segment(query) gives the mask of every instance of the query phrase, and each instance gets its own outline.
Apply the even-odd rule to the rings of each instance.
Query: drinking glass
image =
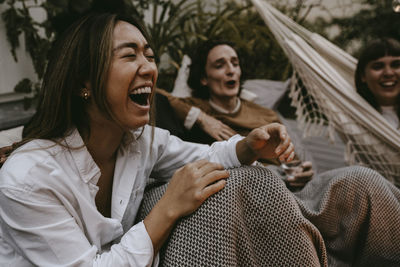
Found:
[[[281,163],[280,167],[282,171],[285,175],[285,180],[294,178],[296,174],[302,172],[303,169],[301,165],[303,161],[299,160],[294,160],[290,162],[285,162]]]

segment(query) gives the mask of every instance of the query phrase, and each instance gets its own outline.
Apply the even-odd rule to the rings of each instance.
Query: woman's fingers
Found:
[[[229,174],[222,165],[215,163],[211,163],[206,160],[200,160],[195,162],[187,164],[176,172],[173,177],[167,190],[170,194],[168,196],[176,206],[179,214],[187,214],[194,210],[212,194],[221,190],[225,186],[225,182],[220,182],[221,180],[229,177]]]
[[[311,180],[314,173],[313,170],[307,170],[309,171],[305,171],[295,174],[296,175],[292,178],[291,178],[286,179],[290,182],[307,182]]]
[[[189,167],[194,168],[201,169],[201,168],[209,163],[207,160],[203,159],[187,164],[185,167]]]
[[[225,179],[229,177],[229,172],[226,170],[213,170],[201,177],[201,179],[202,187],[204,188],[218,181],[218,180]]]
[[[304,171],[311,170],[312,168],[312,162],[310,161],[304,161],[301,166],[302,166],[302,167]]]
[[[228,178],[229,177],[229,173],[227,170],[226,171],[222,165],[216,163],[212,163],[208,162],[208,163],[203,165],[199,170],[199,174],[200,176],[198,178],[200,183],[200,187],[204,190],[207,186],[216,182],[219,180]]]
[[[287,182],[287,186],[296,188],[300,188],[304,187],[306,183],[296,182]]]
[[[202,165],[198,167],[201,175],[203,176],[215,170],[224,170],[224,168],[221,164],[209,162],[205,160],[207,162],[204,164],[200,164]]]
[[[227,140],[225,138],[219,135],[217,135],[213,137],[217,140],[215,141],[220,141]]]
[[[277,155],[281,155],[282,153],[286,153],[289,146],[292,145],[291,140],[286,130],[286,127],[282,125],[278,125],[277,128],[279,135],[280,142],[278,146],[276,147],[275,152]]]
[[[226,180],[220,180],[204,188],[202,192],[202,196],[206,199],[212,195],[220,191],[224,188],[226,184]]]
[[[222,140],[226,140],[230,138],[231,137],[236,134],[236,132],[224,123],[220,122],[219,137],[223,138],[222,139]]]
[[[231,137],[236,134],[236,132],[228,126],[220,121],[216,119],[211,117],[209,124],[206,125],[202,128],[205,132],[218,141],[221,141],[229,139]]]
[[[261,140],[268,141],[270,138],[271,137],[269,133],[270,129],[269,130],[269,125],[268,125],[255,129],[254,134],[255,132],[255,137],[256,137]]]
[[[296,173],[294,177],[292,178],[288,178],[286,182],[287,182],[288,186],[293,187],[298,187],[296,188],[303,187],[313,178],[314,172],[312,169],[312,163],[308,161],[306,161],[301,164],[302,170],[301,172]]]
[[[294,150],[294,146],[292,142],[289,143],[289,144],[284,151],[284,152],[279,155],[279,160],[282,161],[290,161],[294,159],[295,154]]]
[[[221,127],[218,131],[218,133],[213,137],[218,141],[227,140],[231,137],[236,134],[236,132],[232,130],[232,129],[221,122]]]
[[[231,135],[232,136],[236,134],[236,132],[231,128],[225,124],[223,124],[224,125],[223,130],[223,131]]]
[[[235,134],[229,133],[231,132],[221,131],[220,136],[222,140],[227,140]]]

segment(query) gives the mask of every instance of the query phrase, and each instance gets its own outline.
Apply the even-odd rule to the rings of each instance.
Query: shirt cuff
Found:
[[[150,237],[148,234],[143,221],[141,221],[135,225],[125,234],[121,240],[121,244],[126,251],[129,251],[130,254],[134,255],[134,259],[136,263],[140,263],[141,266],[152,266],[154,255],[153,245]]]
[[[195,107],[191,107],[191,108],[188,113],[185,119],[184,126],[186,129],[190,130],[193,126],[197,120],[201,112],[201,110],[199,108]]]
[[[230,157],[230,160],[234,166],[235,167],[241,166],[241,164],[238,158],[236,151],[236,146],[239,141],[245,138],[245,137],[238,134],[237,134],[228,139],[228,142],[230,145],[229,149],[232,151],[229,153]]]
[[[237,142],[243,139],[244,137],[238,134],[236,134],[229,139],[225,141],[214,142],[211,146],[209,157],[211,162],[217,162],[221,164],[226,168],[229,168],[241,166],[241,164],[239,160],[236,152],[236,148]]]

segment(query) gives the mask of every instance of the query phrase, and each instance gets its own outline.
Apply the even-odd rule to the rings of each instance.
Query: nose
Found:
[[[233,75],[235,70],[235,66],[231,63],[230,62],[227,64],[227,68],[226,71],[227,75],[231,76]]]
[[[138,74],[141,76],[145,77],[149,77],[154,76],[157,71],[157,68],[155,63],[154,62],[150,62],[146,57],[142,57],[138,68]]]
[[[386,76],[391,76],[395,74],[393,73],[395,73],[393,68],[389,65],[386,65],[384,69],[384,73],[382,73]]]

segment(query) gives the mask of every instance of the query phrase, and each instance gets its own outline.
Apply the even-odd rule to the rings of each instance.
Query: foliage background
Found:
[[[183,54],[191,55],[198,43],[210,38],[227,39],[237,44],[242,62],[244,79],[257,78],[283,80],[289,77],[291,70],[290,64],[268,29],[249,1],[243,0],[219,0],[213,1],[191,0],[177,0],[173,1],[159,0],[21,0],[0,0],[0,4],[6,5],[5,11],[1,14],[6,26],[7,38],[11,46],[11,53],[17,61],[15,50],[19,45],[20,34],[24,36],[27,52],[30,54],[37,77],[36,82],[25,79],[15,86],[16,91],[24,92],[37,91],[47,63],[47,54],[55,38],[78,17],[90,11],[97,10],[121,12],[144,19],[148,30],[153,39],[155,51],[161,58],[158,86],[171,91]],[[309,29],[329,37],[329,29],[336,26],[341,34],[331,37],[332,41],[341,47],[350,51],[356,42],[361,45],[378,36],[389,36],[400,39],[400,14],[392,12],[392,0],[354,0],[362,7],[352,17],[327,19],[319,16],[312,24],[306,20],[311,9],[321,7],[321,0],[298,0],[294,1],[270,0],[272,4],[297,22]],[[30,11],[35,8],[42,8],[48,16],[44,22],[34,21]],[[357,50],[353,53],[357,55]]]

